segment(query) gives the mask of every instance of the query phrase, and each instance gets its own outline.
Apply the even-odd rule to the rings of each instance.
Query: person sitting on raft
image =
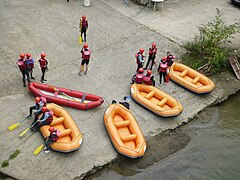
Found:
[[[36,104],[35,105],[30,107],[29,110],[29,115],[25,118],[32,118],[32,114],[33,110],[38,110],[34,113],[35,115],[34,122],[36,121],[38,117],[42,112],[42,107],[46,106],[46,102],[47,102],[45,98],[43,97],[36,97],[35,100]]]
[[[134,82],[140,84],[143,82],[143,76],[144,78],[143,72],[144,74],[144,69],[142,68],[140,68],[137,73],[138,74],[135,74],[132,78],[132,83],[130,84],[134,84]]]
[[[52,143],[57,141],[60,135],[60,131],[58,129],[54,129],[54,127],[50,127],[49,129],[50,135],[46,138],[44,143],[46,147],[45,146],[44,150],[46,153],[50,152],[50,144],[52,144]]]
[[[49,111],[45,105],[43,108],[42,106],[42,111],[43,113],[40,118],[36,121],[33,122],[31,126],[31,130],[35,131],[39,129],[42,126],[51,124],[53,120],[53,111],[50,110]]]
[[[147,74],[143,77],[143,82],[147,85],[151,85],[155,86],[155,83],[154,76],[152,76],[152,71],[151,70],[147,70]]]

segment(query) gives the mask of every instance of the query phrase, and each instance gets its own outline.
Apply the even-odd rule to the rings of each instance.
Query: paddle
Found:
[[[27,119],[26,116],[24,119],[19,122],[12,125],[8,127],[8,130],[11,131],[18,127],[18,125]]]
[[[34,154],[34,155],[38,155],[40,151],[41,151],[44,145],[43,143],[42,145],[41,145],[35,149]]]
[[[22,137],[30,128],[31,127],[35,125],[38,121],[35,122],[29,127],[20,134],[19,137]]]

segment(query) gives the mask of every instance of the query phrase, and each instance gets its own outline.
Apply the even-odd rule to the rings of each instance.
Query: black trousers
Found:
[[[22,72],[22,80],[24,85],[26,85],[25,78],[27,77],[28,84],[29,82],[30,84],[29,71],[28,70],[24,70],[20,72]]]
[[[167,72],[159,72],[160,77],[159,81],[160,79],[160,85],[162,81],[162,76],[165,84],[166,80],[166,78]]]
[[[84,35],[84,40],[82,40],[86,42],[86,30],[88,29],[84,28],[81,28],[81,37],[83,33]]]
[[[145,69],[147,69],[149,65],[150,61],[151,63],[152,61],[150,69],[151,71],[154,63],[155,57],[156,56],[149,56],[148,59],[147,63],[145,67]]]
[[[38,122],[33,125],[32,128],[37,130],[42,126],[51,124],[51,122],[43,121],[45,122]]]
[[[139,63],[141,64],[137,64],[137,73],[139,69],[142,68],[143,68],[143,63]]]
[[[42,74],[41,80],[43,80],[45,75],[46,68],[41,68]]]

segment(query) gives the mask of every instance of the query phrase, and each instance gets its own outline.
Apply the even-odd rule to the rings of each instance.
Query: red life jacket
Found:
[[[53,117],[50,111],[48,111],[45,113],[50,115],[46,120],[46,122],[48,122],[52,123],[53,119]]]
[[[139,84],[141,84],[143,81],[143,74],[136,74],[135,82]]]
[[[147,85],[152,85],[152,82],[151,77],[147,76],[144,76],[143,78],[143,82]]]
[[[17,64],[20,70],[23,71],[28,69],[27,65],[25,61],[21,59],[19,59],[16,64]]]
[[[88,26],[88,21],[86,20],[82,20],[82,28],[87,28]]]
[[[48,63],[46,59],[41,58],[40,60],[39,58],[40,67],[42,68],[46,68]]]
[[[159,71],[162,72],[166,72],[167,71],[167,67],[168,67],[167,63],[160,62],[160,67]]]
[[[157,51],[157,48],[149,48],[149,55],[156,55]]]
[[[88,50],[83,50],[83,59],[88,60],[90,59],[91,52],[88,48]]]
[[[59,130],[55,130],[51,132],[50,135],[50,139],[54,142],[56,142],[58,139],[58,134],[60,133],[56,132]]]
[[[141,64],[141,63],[138,57],[141,56],[142,56],[142,60],[143,59],[143,55],[139,52],[135,54],[136,62],[137,64]]]

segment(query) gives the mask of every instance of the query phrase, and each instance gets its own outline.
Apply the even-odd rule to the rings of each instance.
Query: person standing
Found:
[[[170,68],[173,63],[175,58],[176,57],[169,52],[171,51],[168,51],[167,54],[167,63]]]
[[[160,79],[159,77],[159,81],[160,85],[162,81],[162,78],[163,76],[164,84],[166,84],[166,78],[168,65],[167,64],[167,59],[165,56],[160,62],[158,68]]]
[[[41,52],[41,57],[38,61],[40,65],[41,71],[42,71],[41,82],[44,83],[44,81],[48,81],[43,77],[45,76],[45,72],[47,69],[48,62],[45,57],[46,57],[46,54],[42,53]]]
[[[83,14],[82,19],[80,19],[79,28],[80,28],[81,38],[83,33],[84,34],[84,38],[83,41],[86,42],[86,32],[88,28],[88,19],[87,21],[85,14],[84,16]]]
[[[89,48],[87,43],[85,43],[81,51],[82,57],[82,59],[80,69],[79,75],[81,76],[81,73],[84,72],[85,76],[87,74],[89,61],[90,59],[91,52]],[[84,71],[84,66],[86,63],[86,67],[85,72]]]
[[[144,53],[144,49],[142,48],[141,48],[138,53],[135,54],[136,61],[137,65],[137,71],[136,69],[137,73],[139,69],[142,68],[143,68],[144,61],[144,57],[146,57],[142,54]]]
[[[27,53],[26,55],[26,59],[25,60],[28,67],[29,72],[31,79],[36,79],[34,78],[32,72],[33,74],[34,63],[35,63],[31,56],[31,54]]]
[[[148,61],[144,69],[147,69],[149,65],[150,61],[151,63],[150,71],[151,70],[152,70],[153,65],[154,65],[157,52],[157,50],[156,43],[152,43],[152,47],[149,47],[149,51],[148,55],[149,53],[148,60]]]
[[[22,74],[22,76],[23,86],[26,87],[26,85],[25,78],[27,77],[28,84],[29,82],[30,84],[29,72],[28,67],[24,58],[25,58],[25,54],[20,54],[20,57],[16,63],[18,66]]]

